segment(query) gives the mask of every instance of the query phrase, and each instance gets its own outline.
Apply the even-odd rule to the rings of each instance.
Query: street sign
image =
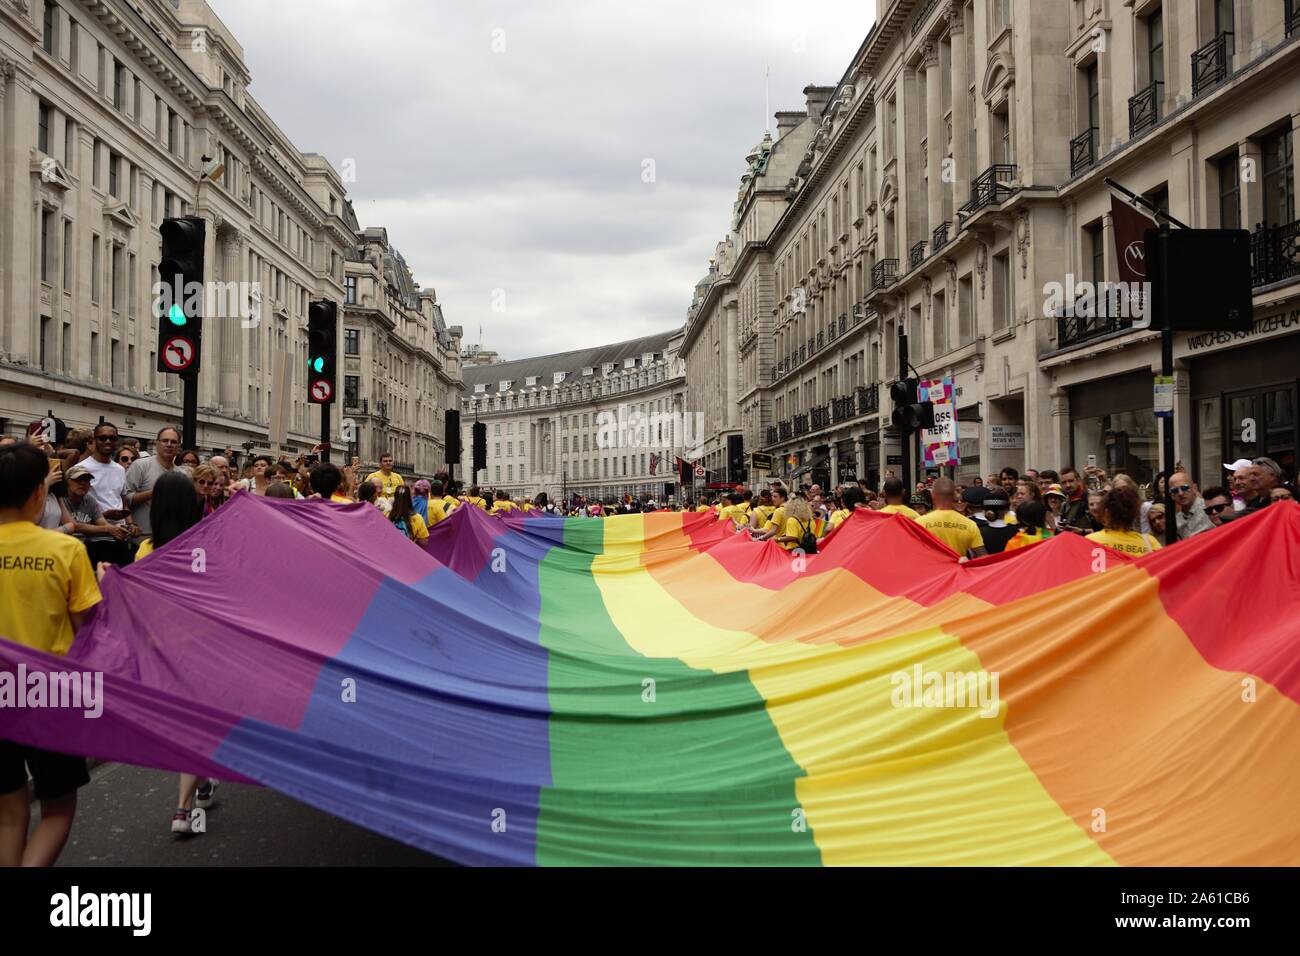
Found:
[[[706,477],[706,469],[698,465],[694,470],[694,477],[702,479]]]
[[[990,449],[995,450],[1024,449],[1024,426],[1017,424],[990,424]]]
[[[772,472],[773,466],[773,458],[771,454],[763,453],[751,453],[751,466],[754,471],[759,474],[768,474]]]
[[[317,380],[312,382],[311,387],[311,394],[313,399],[318,402],[328,402],[332,393],[332,390],[328,381],[322,380]]]
[[[1174,409],[1174,376],[1154,376],[1153,412],[1156,417],[1172,417]]]
[[[161,358],[166,370],[172,372],[180,372],[190,367],[193,363],[195,356],[194,344],[189,338],[178,336],[166,340]]]

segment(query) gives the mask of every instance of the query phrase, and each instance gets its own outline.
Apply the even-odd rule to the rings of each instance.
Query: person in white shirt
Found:
[[[90,456],[79,463],[94,476],[89,494],[110,521],[115,517],[108,512],[123,512],[122,493],[126,479],[126,469],[114,459],[118,438],[118,430],[111,422],[102,422],[94,428]]]

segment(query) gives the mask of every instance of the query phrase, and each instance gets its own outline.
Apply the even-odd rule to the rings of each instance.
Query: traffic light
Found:
[[[913,432],[922,429],[932,428],[934,424],[934,407],[932,402],[918,400],[919,381],[914,378],[905,378],[890,384],[890,395],[894,405],[891,420],[893,427],[901,431]]]
[[[484,423],[476,421],[472,427],[472,481],[477,483],[479,472],[486,470],[487,429]]]
[[[165,218],[160,227],[161,259],[158,267],[161,289],[155,304],[158,320],[157,350],[159,372],[188,375],[196,375],[200,367],[204,293],[205,220],[198,217]]]
[[[324,405],[333,403],[336,399],[337,313],[337,303],[327,300],[317,300],[309,303],[308,322],[308,363],[307,378],[309,403]]]

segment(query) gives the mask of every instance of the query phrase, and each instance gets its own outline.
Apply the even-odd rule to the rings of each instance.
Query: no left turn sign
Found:
[[[170,371],[179,372],[188,368],[194,362],[194,345],[190,340],[182,337],[175,337],[170,339],[165,343],[162,356],[163,363]]]
[[[311,388],[311,393],[314,400],[321,402],[328,402],[332,393],[329,383],[323,380],[312,381]]]

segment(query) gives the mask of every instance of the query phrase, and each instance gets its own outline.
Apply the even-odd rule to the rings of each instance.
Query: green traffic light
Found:
[[[169,310],[168,317],[170,322],[174,325],[179,326],[183,326],[187,324],[188,319],[182,308],[179,304],[172,304]]]
[[[312,359],[309,363],[311,369],[318,373],[323,372],[324,362],[324,358],[319,356]]]

